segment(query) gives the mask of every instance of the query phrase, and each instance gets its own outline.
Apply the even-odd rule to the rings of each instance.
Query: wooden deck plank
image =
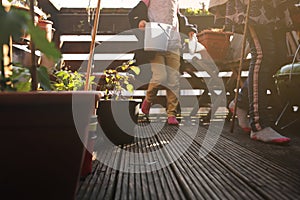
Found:
[[[224,128],[219,138],[214,135],[206,140],[207,144],[214,143],[216,138],[217,141],[213,149],[202,159],[199,155],[199,149],[203,146],[203,142],[207,132],[207,127],[199,127],[191,125],[182,124],[178,127],[164,125],[164,118],[161,118],[150,124],[144,123],[140,123],[136,130],[139,135],[143,137],[137,138],[133,144],[121,147],[125,152],[112,151],[107,157],[111,162],[120,164],[122,168],[131,167],[133,171],[140,173],[130,173],[112,169],[100,163],[95,165],[93,173],[82,182],[78,192],[78,199],[198,199],[292,199],[296,199],[300,197],[300,177],[299,173],[276,163],[251,149],[236,142]],[[188,149],[181,156],[183,145],[192,142]],[[144,156],[134,158],[130,153],[144,153]],[[193,138],[194,131],[197,131],[197,136]],[[175,160],[169,164],[165,162],[169,160]],[[150,172],[141,172],[146,170],[150,170]],[[171,141],[173,144],[169,145]]]
[[[198,175],[198,180],[195,182],[206,183],[202,186],[209,192],[211,196],[210,198],[215,198],[215,193],[219,190],[223,190],[221,194],[225,192],[227,196],[229,190],[230,192],[229,196],[225,199],[234,197],[234,199],[259,199],[259,195],[255,195],[255,191],[254,191],[238,177],[233,173],[226,168],[224,168],[224,165],[215,159],[210,154],[205,157],[204,163],[201,158],[199,161],[199,145],[193,143],[190,148],[187,152],[187,155],[182,157],[183,162],[187,162],[191,159],[193,169]],[[205,133],[206,129],[205,129],[200,132],[203,134]],[[183,134],[182,137],[189,137]],[[242,185],[243,190],[240,189]]]
[[[279,166],[272,162],[235,143],[232,142],[224,137],[220,137],[219,141],[214,148],[211,153],[216,159],[238,176],[246,183],[259,193],[259,195],[265,198],[278,199],[284,199],[295,198],[295,194],[296,195],[300,196],[300,194],[297,188],[300,188],[299,174],[296,174],[284,168]],[[286,190],[286,193],[281,191]]]
[[[180,186],[179,184],[175,184],[173,183],[177,183],[176,178],[173,173],[172,170],[172,168],[168,167],[163,167],[162,169],[158,170],[160,177],[164,177],[165,181],[161,181],[164,191],[162,192],[165,194],[165,198],[168,199],[183,199],[184,197],[184,195],[180,188]],[[159,139],[159,138],[155,136],[155,151],[160,152],[160,155],[158,152],[157,155],[157,162],[162,163],[162,165],[167,165],[166,161],[163,158],[165,153],[160,151],[162,146],[163,145],[160,144],[165,142]],[[151,125],[148,126],[151,127],[152,131],[152,133],[155,131],[153,126]]]
[[[146,174],[152,174],[153,177],[155,181],[155,185],[157,193],[157,194],[161,194],[161,198],[164,199],[175,199],[182,198],[184,194],[176,193],[179,191],[180,193],[180,188],[172,183],[173,183],[174,177],[171,176],[170,169],[168,168],[161,168],[163,169],[156,168],[154,172],[149,172]],[[148,142],[146,147],[148,147],[148,151],[155,152],[155,154],[151,154],[152,156],[153,162],[160,163],[164,164],[162,160],[161,159],[162,155],[161,155],[159,142],[156,137],[150,137],[149,133],[153,133],[153,127],[151,126],[142,126],[144,127],[140,127],[140,129],[149,130],[147,135],[143,135],[149,137],[141,140],[143,140],[149,141]]]
[[[142,126],[144,127],[139,127],[137,132],[143,134],[141,135],[145,137],[144,142],[140,147],[142,151],[145,155],[145,158],[143,155],[144,161],[139,166],[143,166],[145,171],[146,171],[146,176],[143,178],[147,178],[142,182],[144,182],[143,186],[145,190],[147,189],[150,195],[150,199],[151,199],[156,196],[157,196],[158,192],[162,192],[162,189],[159,181],[158,176],[156,169],[156,158],[151,154],[147,153],[152,151],[152,144],[155,144],[156,142],[155,138],[149,136],[152,130],[148,127],[146,126]],[[154,171],[154,173],[150,173],[147,171]],[[139,131],[143,128],[144,132]],[[152,162],[153,163],[155,164],[153,166]]]
[[[135,183],[140,190],[137,190],[136,193],[139,193],[139,199],[142,199],[149,200],[151,196],[150,197],[151,192],[153,195],[154,191],[152,189],[153,193],[149,188],[148,183],[148,174],[146,173],[139,173],[139,179],[135,179]],[[145,149],[142,147],[146,146],[146,141],[142,140],[139,140],[137,145],[138,145],[137,151],[135,152],[140,153],[145,153]],[[141,163],[145,163],[145,159],[144,157],[140,157],[134,162]],[[144,166],[142,165],[135,165],[136,169],[136,170],[141,171]],[[141,132],[139,131],[138,131],[136,132]]]
[[[222,180],[222,175],[224,175],[224,169],[215,167],[212,170],[212,166],[216,163],[208,158],[207,162],[202,162],[199,158],[198,152],[199,150],[199,146],[192,144],[190,148],[193,148],[193,151],[189,150],[179,159],[175,163],[179,162],[183,167],[182,167],[187,174],[188,172],[188,177],[191,177],[194,185],[198,186],[194,192],[200,191],[201,195],[206,194],[205,199],[213,198],[214,199],[218,198],[233,199],[233,195],[234,193],[230,187],[233,183],[229,181],[230,183],[226,185],[222,185],[226,180]],[[179,140],[185,139],[183,134]],[[209,162],[208,166],[204,165]],[[173,149],[173,153],[177,149]],[[201,191],[201,188],[205,189]],[[180,144],[180,141],[177,143]],[[166,134],[163,135],[166,136]],[[183,133],[178,133],[181,134]]]

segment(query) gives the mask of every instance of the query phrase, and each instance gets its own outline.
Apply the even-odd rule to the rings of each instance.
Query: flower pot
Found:
[[[137,124],[138,120],[139,106],[142,100],[100,100],[99,105],[97,109],[98,120],[99,124],[99,129],[98,133],[104,136],[113,143],[117,145],[125,144],[130,143],[134,141],[134,129]]]
[[[49,42],[51,42],[52,41],[54,29],[53,28],[53,22],[49,20],[43,20],[39,19],[37,24],[40,28],[46,32],[46,37]]]
[[[1,149],[0,153],[0,157],[2,161],[0,167],[0,193],[4,196],[8,196],[12,199],[22,199],[25,197],[29,199],[74,199],[80,175],[85,146],[87,142],[88,127],[89,119],[95,107],[95,92],[37,92],[19,93],[0,93],[0,133],[1,137],[0,144]]]

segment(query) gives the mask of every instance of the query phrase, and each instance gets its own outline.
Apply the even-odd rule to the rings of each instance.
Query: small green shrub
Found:
[[[76,71],[72,72],[71,70],[67,69],[62,69],[53,73],[54,81],[51,81],[51,86],[52,90],[57,91],[72,91],[83,90],[83,88],[85,84],[86,81],[84,75]],[[95,77],[91,75],[90,80],[90,85],[93,85]]]
[[[105,92],[105,99],[114,99],[116,100],[124,98],[128,98],[123,95],[124,91],[125,92],[133,93],[134,89],[134,87],[130,82],[135,79],[134,75],[138,75],[140,72],[140,68],[136,66],[133,65],[135,61],[136,60],[131,60],[129,61],[124,63],[120,66],[119,66],[114,69],[110,69],[104,70],[104,74],[102,78],[102,85],[100,86],[100,90],[104,90]],[[132,72],[135,74],[130,74]]]

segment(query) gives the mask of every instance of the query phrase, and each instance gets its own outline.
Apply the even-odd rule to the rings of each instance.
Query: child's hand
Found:
[[[192,39],[195,33],[196,32],[191,31],[188,33],[189,39]]]
[[[145,29],[146,23],[146,21],[145,20],[141,20],[138,25],[138,28],[141,29]]]

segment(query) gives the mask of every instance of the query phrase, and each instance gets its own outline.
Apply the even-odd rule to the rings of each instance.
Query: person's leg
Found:
[[[247,111],[248,113],[249,107],[248,90],[248,79],[246,79],[238,95],[237,104],[238,107],[242,109]]]
[[[250,137],[255,140],[259,140],[265,142],[281,143],[285,143],[290,141],[290,139],[282,136],[270,127],[271,125],[267,110],[268,104],[266,100],[266,93],[273,81],[272,76],[273,76],[272,71],[275,65],[274,61],[275,51],[275,43],[273,35],[273,28],[270,26],[263,25],[265,26],[249,26],[249,31],[250,37],[249,41],[251,49],[252,59],[249,71],[248,82],[249,86],[248,94],[249,92],[249,111],[251,127],[252,131]]]
[[[152,77],[148,85],[146,96],[142,104],[141,109],[144,114],[149,114],[149,111],[152,103],[156,97],[160,84],[166,81],[167,77],[167,72],[165,66],[165,61],[164,54],[160,52],[157,52],[155,56],[151,61],[151,65]]]
[[[249,26],[249,33],[251,38],[249,42],[251,48],[251,52],[252,56],[249,71],[249,75],[248,79],[249,83],[249,111],[250,117],[251,127],[253,131],[258,131],[262,129],[270,126],[270,124],[267,113],[266,93],[269,85],[272,80],[272,76],[271,69],[274,64],[273,60],[275,55],[275,42],[273,36],[273,30],[272,26],[263,25],[265,26]]]
[[[165,58],[163,53],[158,52],[154,58],[154,59],[151,60],[151,65],[152,77],[148,86],[146,97],[146,98],[149,102],[153,102],[154,98],[155,99],[160,85],[167,80],[167,72],[165,66]]]
[[[168,116],[176,116],[177,108],[178,104],[179,88],[179,81],[180,73],[179,75],[180,59],[180,55],[175,53],[172,53],[168,52],[167,54],[166,52],[166,61],[167,81],[167,106],[166,108]]]
[[[244,83],[242,88],[238,95],[237,103],[237,107],[236,114],[239,126],[245,131],[245,132],[250,133],[251,129],[249,124],[248,113],[249,108],[248,91],[248,78]],[[234,113],[235,103],[233,99],[229,104],[229,110],[233,113]]]

